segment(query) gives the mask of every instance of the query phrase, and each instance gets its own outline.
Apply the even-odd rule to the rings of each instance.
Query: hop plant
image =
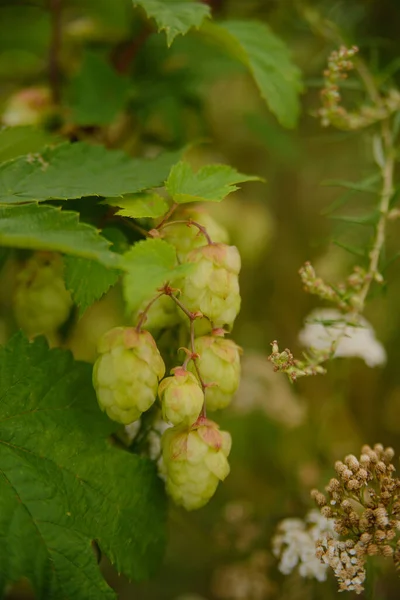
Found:
[[[221,327],[225,325],[231,327],[240,309],[240,298],[238,276],[241,264],[239,252],[235,246],[230,246],[220,243],[216,244],[212,243],[201,247],[194,250],[187,255],[186,260],[194,265],[192,270],[185,278],[181,286],[182,295],[180,299],[185,306],[193,312],[200,312],[212,322],[215,327]]]
[[[177,223],[163,229],[163,238],[170,243],[175,246],[178,258],[182,263],[190,251],[205,244],[204,235],[199,231],[197,227],[188,225],[186,227],[181,223]],[[200,207],[192,207],[188,208],[183,208],[175,213],[174,217],[178,220],[191,220],[203,226],[206,230],[211,239],[215,242],[228,243],[229,237],[227,230],[223,227],[205,210]]]
[[[187,510],[192,510],[200,508],[208,502],[215,492],[219,482],[226,478],[230,470],[227,458],[231,447],[231,437],[228,432],[220,431],[217,424],[201,416],[190,428],[184,425],[176,426],[165,431],[162,438],[163,466],[166,477],[166,490],[176,503],[182,506]]]
[[[199,356],[197,360],[198,367],[204,380],[216,384],[207,388],[206,396],[207,408],[212,411],[225,408],[230,404],[233,395],[236,391],[239,385],[240,377],[240,349],[232,340],[226,339],[218,335],[198,337],[195,341],[195,349]],[[189,366],[191,370],[195,371],[193,366]]]
[[[14,296],[14,313],[17,324],[30,337],[42,334],[51,336],[67,320],[73,304],[70,293],[66,290],[63,277],[63,263],[60,255],[48,252],[37,252],[27,261],[24,267],[18,274]]]
[[[183,424],[190,425],[196,421],[201,411],[204,401],[204,394],[195,376],[183,367],[177,367],[172,370],[173,376],[165,378],[159,385],[158,393],[162,404],[163,419],[175,425]]]
[[[124,424],[128,424],[140,418],[142,413],[150,408],[156,399],[158,383],[165,373],[165,366],[152,335],[146,331],[138,331],[134,328],[124,327],[117,327],[108,331],[99,341],[98,349],[99,357],[94,365],[93,374],[93,384],[97,394],[97,398],[101,409],[106,412],[111,419]]]

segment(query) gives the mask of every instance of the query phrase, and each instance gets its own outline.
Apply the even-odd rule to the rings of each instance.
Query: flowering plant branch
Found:
[[[362,60],[353,60],[358,51],[357,47],[347,48],[343,46],[339,50],[332,53],[328,61],[328,67],[324,73],[324,87],[321,92],[322,106],[318,112],[323,127],[331,125],[337,128],[356,130],[375,125],[380,127],[374,138],[373,154],[380,171],[381,185],[378,208],[379,215],[372,245],[368,255],[369,261],[366,268],[357,265],[344,283],[334,286],[317,276],[311,263],[307,262],[299,271],[305,290],[335,305],[338,310],[337,315],[338,319],[344,326],[337,327],[329,343],[320,348],[312,347],[302,361],[296,360],[288,349],[280,352],[277,342],[272,343],[273,350],[269,358],[276,371],[285,372],[292,381],[301,376],[313,375],[324,372],[323,363],[337,355],[346,338],[360,327],[366,327],[366,322],[362,318],[368,296],[373,282],[382,284],[384,280],[379,268],[379,264],[386,237],[387,223],[391,216],[390,202],[394,192],[394,168],[396,159],[394,130],[391,115],[400,109],[400,92],[391,89],[386,96],[380,93],[370,72]],[[370,98],[371,105],[362,105],[358,111],[350,112],[342,106],[338,83],[355,67]],[[328,323],[330,334],[332,323]]]

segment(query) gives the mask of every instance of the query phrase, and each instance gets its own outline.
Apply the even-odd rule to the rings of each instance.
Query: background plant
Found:
[[[324,487],[336,460],[377,439],[398,449],[397,338],[396,219],[396,194],[390,194],[390,222],[380,256],[379,271],[385,282],[369,279],[367,305],[357,308],[373,326],[389,357],[385,369],[370,369],[360,360],[336,360],[323,365],[317,356],[317,366],[329,367],[327,377],[299,379],[295,388],[269,369],[270,340],[277,337],[299,357],[297,335],[306,314],[321,302],[303,293],[297,270],[309,259],[317,275],[346,304],[349,296],[338,283],[350,277],[351,296],[359,296],[369,264],[368,253],[380,219],[375,210],[382,198],[382,157],[386,157],[381,118],[349,131],[322,130],[317,116],[320,90],[333,83],[322,77],[330,52],[356,44],[381,97],[395,99],[388,91],[396,88],[398,7],[395,2],[330,4],[235,2],[154,2],[78,3],[4,3],[0,6],[2,95],[1,171],[0,243],[2,247],[1,299],[2,359],[2,471],[12,479],[24,502],[17,504],[8,484],[1,493],[3,553],[0,582],[17,598],[28,584],[10,590],[8,583],[27,575],[38,597],[54,595],[59,584],[49,564],[73,573],[62,593],[67,597],[111,597],[97,566],[120,597],[173,598],[195,592],[206,598],[333,597],[338,589],[332,576],[324,584],[293,575],[280,578],[270,541],[281,518],[304,515],[310,509],[309,489]],[[175,245],[189,234],[190,243],[200,243],[192,228],[166,226],[164,240],[147,235],[175,203],[190,203],[175,219],[202,222],[211,214],[218,233],[239,247],[243,262],[241,281],[242,310],[234,328],[234,339],[244,350],[241,388],[233,405],[216,417],[219,425],[232,434],[231,472],[209,507],[189,516],[169,504],[169,544],[162,568],[149,584],[127,583],[156,573],[164,550],[166,501],[153,463],[159,459],[160,424],[151,410],[138,429],[123,430],[100,414],[91,383],[91,366],[74,362],[62,349],[50,354],[41,340],[31,344],[12,334],[19,328],[13,289],[22,283],[21,266],[64,255],[64,277],[50,277],[46,299],[63,279],[75,305],[59,330],[43,331],[51,345],[71,349],[75,358],[94,363],[98,337],[115,326],[134,326],[147,304],[181,265],[165,244]],[[152,319],[175,319],[175,324],[156,338],[168,369],[177,365],[177,348],[187,345],[187,328],[163,297]],[[353,73],[342,86],[343,102],[351,116],[371,101]],[[398,580],[385,561],[375,592],[387,598],[397,597]],[[263,177],[268,183],[250,183],[218,203],[247,178],[240,172]],[[316,187],[324,180],[346,188],[344,196],[329,187]],[[389,116],[393,141],[397,121],[394,107]],[[33,411],[28,425],[19,414],[29,405]],[[305,81],[300,123],[300,70]],[[207,201],[206,211],[194,214],[199,200]],[[217,163],[232,164],[230,168],[198,168]],[[47,543],[37,545],[37,531]],[[37,411],[38,406],[63,410]],[[16,455],[11,443],[24,449]],[[351,275],[355,264],[364,269]],[[32,508],[33,520],[23,507]]]

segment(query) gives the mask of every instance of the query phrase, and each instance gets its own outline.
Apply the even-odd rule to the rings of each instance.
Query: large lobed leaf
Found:
[[[165,535],[165,503],[162,485],[150,461],[112,446],[106,439],[114,425],[99,411],[91,383],[91,366],[74,362],[69,352],[49,349],[42,338],[30,343],[19,333],[0,352],[0,597],[7,583],[25,576],[31,580],[38,598],[86,600],[110,600],[115,597],[102,578],[92,546],[93,539],[119,571],[131,578],[140,579],[150,575],[159,562]]]
[[[58,199],[64,200],[90,196],[118,196],[124,194],[137,192],[160,185],[166,178],[171,167],[180,158],[180,152],[165,152],[153,160],[143,159],[133,159],[123,152],[116,150],[108,150],[102,146],[91,145],[84,142],[62,144],[54,148],[47,148],[39,154],[31,154],[11,160],[0,165],[0,203],[12,204]]]
[[[211,23],[205,23],[201,30],[206,36],[224,48],[233,56],[242,62],[250,71],[262,95],[271,111],[282,125],[290,128],[295,126],[300,112],[299,95],[302,89],[301,73],[297,66],[292,61],[289,50],[285,43],[271,31],[267,25],[256,21],[227,21],[219,24]]]
[[[57,136],[37,127],[31,126],[16,126],[14,127],[5,127],[0,130],[0,162],[7,161],[19,156],[40,151],[44,146],[60,144],[63,139]]]
[[[137,194],[129,195],[118,198],[106,198],[103,202],[111,206],[119,207],[119,210],[115,214],[119,216],[134,218],[156,218],[165,214],[168,209],[168,204],[164,198],[155,192],[145,192]]]
[[[49,205],[27,204],[26,205],[0,206],[0,246],[20,248],[25,249],[57,251],[75,256],[96,260],[107,267],[119,268],[121,262],[119,255],[109,250],[110,243],[92,226],[79,222],[79,214],[71,211],[65,211]]]
[[[236,184],[248,181],[260,181],[260,178],[256,176],[250,176],[240,173],[230,166],[221,164],[207,165],[194,172],[189,164],[182,161],[172,167],[166,184],[166,188],[175,203],[186,203],[200,201],[205,201],[220,202],[229,194],[239,189]]]
[[[164,30],[166,33],[168,46],[170,46],[177,35],[184,35],[192,28],[199,28],[206,17],[210,17],[210,8],[204,3],[191,0],[133,0],[134,6],[139,6],[143,8],[149,18],[154,18],[159,31]]]

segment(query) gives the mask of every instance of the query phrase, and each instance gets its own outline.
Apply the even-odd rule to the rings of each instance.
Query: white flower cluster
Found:
[[[368,321],[362,317],[358,317],[357,324],[349,324],[344,314],[335,309],[316,309],[307,317],[305,327],[299,332],[299,340],[302,345],[318,350],[329,351],[333,344],[337,344],[335,350],[335,357],[361,357],[369,367],[384,365],[386,361],[386,352],[382,344],[376,339],[374,330]]]
[[[333,529],[333,519],[327,519],[321,515],[319,511],[314,509],[307,514],[305,520],[294,518],[285,519],[279,524],[277,532],[272,541],[272,548],[274,555],[280,559],[279,566],[279,570],[284,574],[290,574],[297,566],[301,576],[307,578],[314,578],[320,581],[325,581],[327,576],[328,564],[324,564],[316,555],[316,542],[329,534],[332,538],[336,535]]]
[[[324,564],[332,568],[339,584],[339,591],[355,591],[358,595],[364,590],[363,585],[366,575],[363,556],[364,550],[360,541],[356,543],[351,540],[339,541],[327,535],[318,542],[317,555]]]

